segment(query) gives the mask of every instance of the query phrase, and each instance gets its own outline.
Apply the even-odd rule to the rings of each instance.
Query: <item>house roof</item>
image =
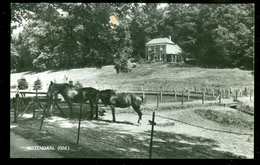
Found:
[[[168,38],[155,38],[157,39],[152,39],[152,40],[146,43],[146,46],[150,45],[163,44],[167,43],[170,44],[176,44],[173,42]]]
[[[166,45],[166,54],[178,54],[182,52],[182,49],[176,44],[172,45]]]

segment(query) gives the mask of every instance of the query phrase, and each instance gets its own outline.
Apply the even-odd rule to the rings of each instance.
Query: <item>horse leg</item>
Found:
[[[69,100],[68,103],[70,111],[69,119],[72,119],[73,117],[72,104],[71,100],[70,102]]]
[[[117,121],[116,120],[115,115],[115,105],[111,104],[113,105],[110,105],[112,112],[113,122]]]
[[[89,100],[90,105],[91,109],[91,113],[90,118],[93,119],[93,113],[94,105],[92,100]]]
[[[95,101],[95,105],[94,103],[95,107],[95,110],[96,114],[95,118],[97,121],[98,117],[98,101]]]
[[[137,113],[139,117],[138,121],[139,125],[140,123],[141,125],[140,120],[142,120],[142,112],[140,111],[140,107],[133,107],[133,108]]]

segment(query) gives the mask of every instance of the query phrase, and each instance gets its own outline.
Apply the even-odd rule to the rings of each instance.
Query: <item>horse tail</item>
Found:
[[[140,96],[140,97],[142,101],[142,104],[144,99],[143,96]]]
[[[96,101],[98,104],[99,100],[99,94],[100,90],[95,91],[97,92],[96,95]]]

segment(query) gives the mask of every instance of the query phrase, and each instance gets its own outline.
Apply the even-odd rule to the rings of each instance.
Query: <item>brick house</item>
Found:
[[[145,58],[147,61],[160,62],[158,61],[171,62],[183,62],[183,58],[181,55],[182,50],[178,45],[171,41],[171,37],[169,35],[169,38],[159,38],[153,39],[145,44]]]

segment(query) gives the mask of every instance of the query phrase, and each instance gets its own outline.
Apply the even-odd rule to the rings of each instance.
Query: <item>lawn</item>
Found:
[[[80,81],[85,87],[89,86],[101,89],[109,88],[127,90],[140,89],[141,91],[142,85],[144,90],[167,90],[171,91],[175,87],[177,91],[181,91],[187,87],[192,89],[195,85],[201,87],[225,88],[244,89],[245,87],[253,89],[254,87],[254,76],[252,71],[241,70],[237,68],[233,69],[211,69],[196,67],[174,67],[170,64],[160,63],[154,63],[150,64],[135,64],[135,68],[131,66],[131,72],[127,73],[121,73],[117,74],[113,65],[105,66],[100,69],[92,68],[82,68],[66,70],[52,71],[46,71],[37,73],[35,72],[24,72],[11,74],[10,79],[10,85],[17,85],[17,80],[22,77],[26,78],[29,84],[29,89],[32,89],[34,81],[38,78],[40,78],[42,82],[44,91],[46,91],[51,80],[60,83],[65,82],[65,77],[68,77],[67,81],[72,80],[73,82]]]

